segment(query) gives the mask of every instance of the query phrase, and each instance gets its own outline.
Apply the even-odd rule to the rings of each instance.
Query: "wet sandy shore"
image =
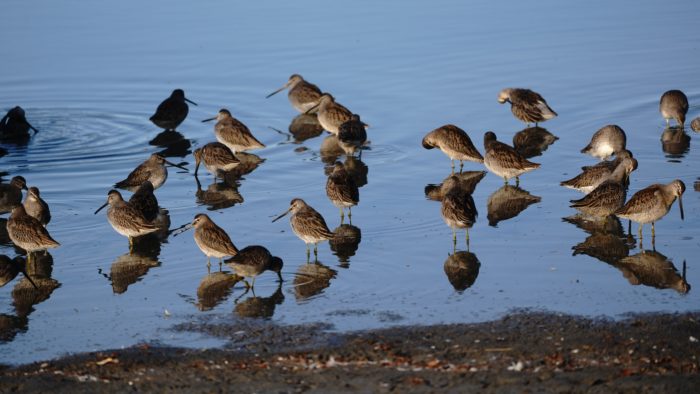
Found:
[[[686,314],[636,315],[622,321],[597,320],[543,313],[519,313],[488,323],[395,328],[347,334],[331,333],[325,325],[282,327],[263,322],[193,323],[177,326],[178,330],[202,333],[230,340],[223,349],[198,350],[142,345],[127,349],[84,354],[17,367],[1,367],[0,372],[0,392],[100,392],[149,391],[208,392],[233,390],[247,392],[461,392],[469,390],[483,392],[697,392],[700,387],[699,363],[700,349],[700,312]]]

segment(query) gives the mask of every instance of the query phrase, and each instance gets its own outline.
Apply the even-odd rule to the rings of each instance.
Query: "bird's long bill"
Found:
[[[202,123],[212,121],[216,119],[217,119],[216,115],[215,117],[205,119],[201,121]]]
[[[265,97],[266,99],[278,93],[288,87],[287,83],[280,88],[269,94]]]
[[[35,283],[27,273],[25,270],[22,270],[22,272],[24,276],[30,283],[34,288],[38,290],[39,289],[37,285]]]
[[[166,160],[164,162],[169,165],[175,167],[182,169],[186,171],[190,171],[182,164],[176,164]]]
[[[198,106],[198,104],[186,98],[185,97],[185,101],[186,101],[196,106]]]
[[[198,169],[200,165],[200,161],[196,161],[195,169],[194,174],[195,177],[197,177],[198,171]]]
[[[684,213],[682,201],[682,197],[680,196],[679,195],[678,199],[680,211],[681,219],[684,220]]]
[[[30,129],[34,131],[36,133],[37,133],[40,131],[27,122],[28,125]]]
[[[320,103],[320,102],[318,103],[312,107],[308,109],[305,113],[306,114],[308,114],[312,112],[319,107]]]
[[[107,203],[109,202],[105,202],[104,204],[97,209],[94,213],[95,214],[96,214],[100,211],[109,204]]]
[[[290,209],[289,209],[275,218],[271,221],[274,222],[280,219],[286,215],[291,211],[291,206]]]
[[[193,227],[191,223],[188,223],[184,225],[179,227],[176,229],[172,230],[171,234],[174,236],[172,237],[174,237],[184,232],[185,232]]]

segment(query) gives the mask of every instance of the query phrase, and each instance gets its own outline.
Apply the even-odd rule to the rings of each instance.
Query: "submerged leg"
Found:
[[[655,234],[655,222],[652,222],[651,227],[652,241],[654,240]]]
[[[516,176],[516,187],[519,187],[519,178],[520,177]]]
[[[310,250],[308,242],[306,245],[306,251],[307,263],[311,262],[310,261]]]
[[[641,243],[642,237],[642,231],[643,225],[641,222],[639,225],[638,233],[638,237]]]
[[[339,208],[340,212],[341,220],[341,224],[343,224],[344,220],[344,212],[343,208]]]
[[[219,258],[219,270],[221,273],[222,269],[222,266],[223,262],[222,258]]]
[[[462,173],[463,169],[463,162],[464,161],[460,160],[460,173]]]
[[[317,254],[317,243],[315,243],[314,246],[314,253],[315,261],[318,261]]]
[[[470,243],[469,228],[467,228],[466,231],[466,243],[467,251],[469,251],[470,247]]]
[[[452,229],[453,235],[452,239],[453,241],[453,253],[456,253],[456,243],[457,245],[456,236],[456,229],[454,228]]]

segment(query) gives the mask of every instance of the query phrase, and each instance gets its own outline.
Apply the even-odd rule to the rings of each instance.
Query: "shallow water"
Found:
[[[567,201],[581,196],[557,184],[596,160],[578,153],[597,129],[610,122],[622,126],[640,167],[632,176],[629,195],[652,183],[682,179],[688,187],[684,197],[686,220],[681,222],[676,204],[657,226],[655,264],[664,274],[685,271],[690,286],[700,283],[698,268],[700,196],[693,188],[699,156],[690,129],[669,154],[660,141],[665,125],[658,111],[658,98],[666,89],[683,89],[691,103],[688,121],[700,114],[700,81],[695,17],[700,11],[698,2],[644,2],[631,8],[596,1],[562,7],[556,2],[538,3],[538,8],[516,2],[471,6],[454,1],[437,5],[361,2],[331,6],[319,1],[280,5],[207,2],[195,9],[187,4],[122,2],[108,5],[42,2],[29,7],[19,1],[6,4],[0,35],[7,38],[0,76],[2,112],[20,104],[39,133],[23,146],[1,144],[9,153],[0,159],[0,171],[23,176],[40,190],[52,209],[51,233],[61,244],[37,270],[44,292],[35,295],[19,277],[0,289],[0,363],[21,363],[77,352],[154,342],[183,346],[213,346],[218,342],[168,329],[201,314],[216,318],[265,317],[282,324],[331,322],[338,331],[406,324],[483,321],[517,308],[534,308],[578,314],[619,316],[631,312],[696,310],[700,296],[693,288],[688,294],[653,287],[654,279],[633,272],[634,259],[620,260],[640,253],[639,242],[629,251],[617,236],[599,238],[561,219],[576,214]],[[238,247],[260,243],[285,260],[281,290],[271,273],[256,280],[256,299],[239,284],[214,289],[214,299],[198,295],[201,280],[207,279],[206,261],[189,233],[144,247],[141,259],[128,254],[128,241],[111,229],[103,213],[93,216],[113,184],[160,147],[149,143],[160,133],[147,119],[173,88],[181,88],[198,104],[178,130],[185,138],[166,152],[174,162],[189,161],[190,173],[171,168],[167,183],[155,192],[162,206],[170,211],[173,227],[190,221],[196,213],[206,212],[229,233]],[[533,160],[543,167],[522,177],[520,187],[541,200],[491,227],[487,201],[504,183],[488,173],[472,193],[480,216],[470,232],[470,255],[457,254],[471,271],[451,284],[443,266],[453,250],[451,232],[440,217],[440,204],[426,199],[425,186],[440,183],[450,172],[449,160],[440,152],[423,150],[419,142],[425,133],[448,122],[466,129],[481,152],[483,132],[493,130],[505,143],[525,127],[495,100],[499,89],[509,86],[531,87],[541,93],[561,116],[542,125],[560,139]],[[369,123],[370,147],[359,162],[340,157],[367,179],[351,222],[362,231],[358,249],[334,254],[327,243],[319,246],[319,265],[307,265],[304,244],[292,234],[286,219],[271,224],[271,218],[285,210],[293,197],[301,197],[323,214],[332,229],[340,224],[338,211],[325,196],[326,169],[319,150],[326,134],[297,143],[284,133],[296,113],[282,94],[264,99],[295,71],[329,92]],[[254,152],[266,161],[223,195],[209,174],[200,170],[201,192],[197,193],[191,150],[213,140],[212,124],[198,122],[226,106],[268,147]],[[573,248],[587,240],[611,245],[573,256]],[[13,247],[2,245],[0,254],[17,255]],[[458,250],[465,250],[464,232],[458,232]],[[648,225],[643,248],[652,249]],[[466,172],[484,169],[467,162]]]

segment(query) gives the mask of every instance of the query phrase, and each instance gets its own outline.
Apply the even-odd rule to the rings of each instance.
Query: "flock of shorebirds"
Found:
[[[626,135],[618,125],[608,125],[597,131],[582,152],[601,159],[598,164],[583,168],[583,172],[560,185],[586,193],[583,198],[571,201],[572,206],[588,216],[602,218],[612,215],[638,222],[640,240],[644,223],[652,223],[652,240],[655,232],[654,223],[666,215],[677,198],[683,219],[682,195],[686,187],[682,181],[675,180],[667,184],[655,184],[638,191],[625,203],[629,176],[637,167],[637,162],[626,148]],[[515,177],[517,186],[520,176],[538,168],[540,164],[530,162],[514,148],[497,140],[495,133],[489,131],[484,134],[484,155],[478,151],[465,131],[454,125],[445,125],[426,134],[421,145],[427,149],[438,148],[452,160],[453,175],[442,186],[441,213],[444,220],[453,230],[453,241],[456,246],[456,229],[466,229],[467,246],[469,242],[469,228],[473,226],[477,214],[470,188],[465,188],[454,173],[455,160],[459,160],[461,173],[464,161],[482,163],[492,173],[507,181]],[[107,219],[116,232],[127,237],[131,248],[135,238],[159,231],[169,232],[170,223],[166,211],[160,207],[154,193],[168,178],[167,166],[184,167],[168,161],[160,154],[152,154],[147,160],[133,170],[124,180],[117,182],[107,196],[107,200],[94,214],[108,206]],[[7,225],[8,235],[14,244],[28,253],[28,262],[34,253],[59,246],[46,229],[51,217],[48,204],[42,199],[38,187],[28,187],[23,176],[15,176],[8,184],[0,184],[0,213],[11,212]],[[337,137],[339,147],[348,156],[361,155],[367,140],[366,125],[358,116],[336,101],[333,97],[294,73],[286,83],[267,98],[287,88],[289,101],[302,114],[314,114],[322,127]],[[220,268],[224,257],[231,257],[225,262],[239,277],[252,279],[252,287],[257,276],[268,270],[276,272],[280,281],[283,262],[262,246],[254,245],[239,250],[225,231],[206,214],[200,213],[187,225],[171,232],[177,235],[193,227],[195,243],[207,257],[208,268],[211,257],[219,258]],[[208,143],[193,151],[196,175],[201,163],[216,179],[239,166],[242,152],[266,147],[228,109],[221,109],[216,116],[202,122],[215,120],[214,133],[217,141]],[[292,231],[306,244],[307,262],[310,257],[310,244],[314,245],[314,256],[319,242],[332,240],[333,236],[321,214],[300,198],[294,198],[285,212],[275,218],[273,222],[289,214]],[[498,97],[500,103],[510,103],[513,116],[527,124],[543,122],[558,116],[541,95],[528,89],[509,88],[501,91]],[[326,193],[331,202],[339,208],[342,224],[346,207],[350,219],[352,207],[359,203],[358,186],[340,162],[336,162],[326,184]],[[174,131],[187,117],[190,101],[181,89],[176,89],[157,108],[150,120],[160,128]],[[27,139],[30,131],[38,132],[26,119],[24,109],[15,106],[0,120],[0,139]],[[660,111],[667,122],[673,118],[683,129],[688,108],[688,99],[680,90],[672,90],[663,94],[660,101]],[[134,192],[127,202],[116,188]],[[700,130],[700,117],[692,122],[692,128]],[[26,196],[22,202],[22,190],[27,190]]]

